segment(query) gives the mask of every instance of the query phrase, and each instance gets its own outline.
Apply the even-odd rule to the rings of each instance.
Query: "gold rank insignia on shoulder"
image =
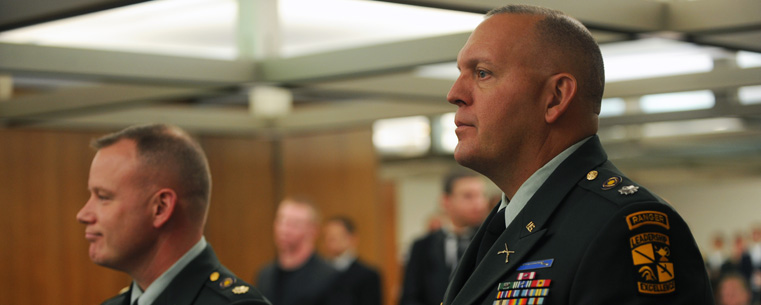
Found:
[[[131,286],[127,286],[123,288],[119,291],[119,294],[121,294],[125,293],[129,291]]]
[[[596,170],[591,170],[593,171],[588,172],[586,176],[586,179],[590,181],[597,179],[598,173]]]
[[[232,291],[235,294],[243,294],[249,291],[249,287],[244,285],[240,285],[233,288]]]
[[[219,272],[213,272],[210,276],[210,278],[209,276],[210,281],[214,282],[218,280],[220,276]]]
[[[620,189],[618,191],[620,194],[625,195],[629,195],[633,194],[637,192],[639,188],[638,186],[630,185],[626,186],[624,186]]]
[[[617,185],[622,181],[622,178],[618,176],[614,176],[614,177],[609,178],[604,182],[602,186],[602,190],[608,190],[613,188]]]
[[[220,288],[227,288],[231,286],[236,280],[230,277],[226,277],[223,281],[220,282]]]

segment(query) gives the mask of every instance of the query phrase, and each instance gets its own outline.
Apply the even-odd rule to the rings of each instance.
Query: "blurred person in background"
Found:
[[[358,238],[354,222],[346,216],[337,216],[329,219],[323,227],[324,245],[327,260],[339,271],[339,275],[334,284],[335,288],[340,296],[334,296],[331,305],[382,305],[381,283],[378,271],[359,260],[357,254]]]
[[[706,263],[706,267],[713,286],[715,288],[721,275],[722,267],[727,260],[727,256],[725,246],[725,238],[723,233],[719,232],[716,232],[712,235],[710,249],[708,249],[704,259]]]
[[[727,273],[720,278],[717,285],[716,296],[716,305],[751,305],[751,292],[747,281],[740,273]]]
[[[448,219],[442,223],[441,229],[430,233],[414,242],[406,265],[400,304],[405,305],[438,305],[445,293],[449,278],[480,224],[488,211],[488,204],[485,181],[477,173],[464,169],[457,169],[447,174],[443,182],[443,192],[440,205]]]
[[[331,289],[334,281],[338,275],[338,271],[316,254],[315,249],[320,223],[318,210],[309,199],[294,197],[289,197],[281,201],[277,210],[273,229],[277,255],[275,261],[265,266],[259,271],[256,283],[262,293],[275,305],[299,305],[328,304],[332,293]]]
[[[721,270],[721,275],[732,273],[738,273],[743,276],[746,282],[750,283],[752,272],[753,274],[753,268],[750,255],[747,250],[745,238],[743,234],[738,232],[734,236],[734,237],[729,258],[725,262]]]
[[[753,300],[754,304],[761,304],[761,223],[753,224],[751,231],[751,244],[748,248],[751,264],[750,284],[753,295]]]

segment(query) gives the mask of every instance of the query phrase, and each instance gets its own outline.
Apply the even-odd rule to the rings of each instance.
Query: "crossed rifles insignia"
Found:
[[[513,253],[515,253],[515,251],[513,251],[509,250],[507,245],[505,242],[505,250],[500,251],[496,254],[499,254],[497,255],[506,254],[506,258],[505,263],[508,263],[509,259],[509,255]]]

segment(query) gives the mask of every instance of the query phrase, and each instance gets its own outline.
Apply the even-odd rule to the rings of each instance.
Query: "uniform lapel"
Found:
[[[471,304],[476,300],[480,299],[483,294],[490,290],[494,289],[499,281],[506,273],[515,268],[517,263],[522,262],[523,257],[530,253],[530,249],[537,243],[544,234],[546,230],[536,230],[531,234],[521,237],[519,233],[520,229],[519,225],[514,221],[500,236],[481,261],[455,298],[452,304]],[[509,256],[506,263],[506,254],[498,254],[498,252],[505,250],[505,244],[507,244],[509,251],[514,251]]]
[[[524,258],[531,253],[532,249],[547,231],[547,221],[566,195],[588,171],[604,163],[607,158],[601,146],[597,136],[593,136],[557,168],[544,183],[489,250],[484,258],[471,274],[467,268],[458,269],[456,275],[446,296],[445,300],[451,300],[453,305],[473,304],[482,298],[485,292],[495,290],[496,286],[507,274],[525,262]],[[473,242],[466,252],[470,264],[475,264],[475,257],[485,226],[482,226]],[[505,263],[505,254],[497,254],[505,249],[505,244],[513,253],[509,254],[509,260]],[[484,223],[488,223],[496,212],[495,208]]]

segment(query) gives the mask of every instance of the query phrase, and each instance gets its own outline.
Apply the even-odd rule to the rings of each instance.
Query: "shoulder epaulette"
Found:
[[[620,206],[634,202],[651,201],[662,201],[646,189],[617,172],[606,168],[597,168],[587,173],[585,178],[580,181],[579,186],[599,195],[604,198],[613,203]]]

